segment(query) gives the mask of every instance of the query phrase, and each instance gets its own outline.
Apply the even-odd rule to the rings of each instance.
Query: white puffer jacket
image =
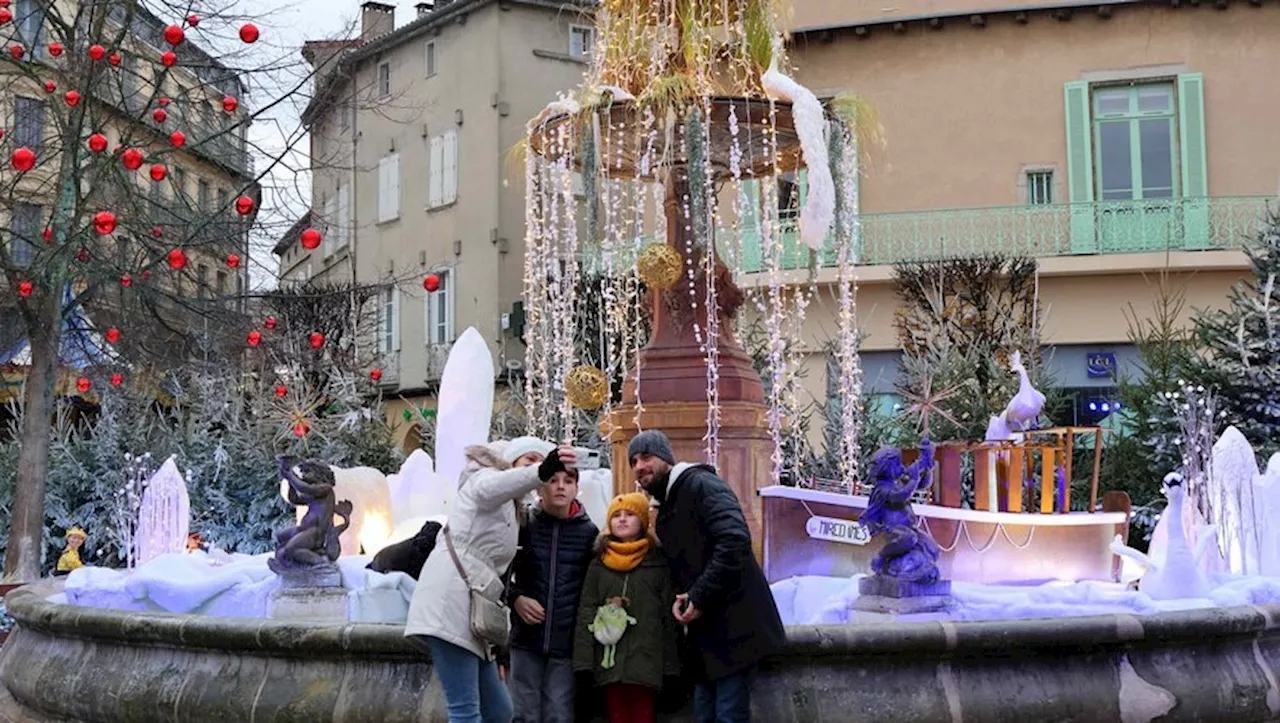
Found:
[[[505,442],[493,442],[486,446],[471,446],[465,450],[468,462],[460,478],[459,486],[445,530],[452,532],[455,549],[475,587],[482,588],[489,599],[500,599],[502,585],[501,574],[508,568],[516,552],[519,528],[515,501],[523,499],[540,485],[537,465],[513,469],[502,459]],[[440,539],[422,568],[411,602],[404,635],[412,640],[419,635],[435,637],[461,647],[486,660],[490,657],[490,647],[470,633],[470,594],[454,564],[444,540]]]

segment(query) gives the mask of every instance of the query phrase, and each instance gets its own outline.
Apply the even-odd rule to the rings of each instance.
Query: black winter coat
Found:
[[[703,614],[688,626],[688,642],[696,652],[689,664],[700,664],[702,669],[687,670],[697,679],[714,681],[742,671],[785,646],[785,633],[772,593],[753,553],[750,533],[738,499],[732,490],[708,465],[678,465],[672,474],[677,475],[665,490],[656,491],[660,503],[655,530],[670,567],[676,593],[686,593]]]
[[[544,606],[546,614],[543,624],[529,625],[512,609],[511,647],[534,652],[553,658],[571,658],[573,654],[572,640],[581,593],[588,565],[594,556],[593,547],[598,530],[579,503],[575,502],[573,511],[567,519],[561,520],[538,509],[533,510],[529,522],[520,530],[518,550],[513,562],[511,582],[508,589],[508,601],[512,606],[518,596],[528,596]]]

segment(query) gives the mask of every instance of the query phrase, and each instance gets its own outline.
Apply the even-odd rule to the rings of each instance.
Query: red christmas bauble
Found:
[[[293,431],[294,435],[300,438],[306,436],[310,430],[309,424],[304,421],[298,421],[293,426]]]
[[[112,66],[120,66],[122,58],[120,52],[112,52],[108,59]]]
[[[79,377],[76,383],[76,388],[81,393],[87,393],[91,388],[91,383],[89,379],[84,377]]]
[[[123,274],[120,278],[120,284],[123,288],[127,288],[131,287],[133,282],[132,277],[128,274]]]
[[[232,253],[234,254],[229,254],[226,258],[226,263],[229,268],[235,269],[239,267],[241,260],[240,255]]]
[[[199,23],[199,18],[195,15],[190,15],[187,19],[187,24],[191,27],[197,27]]]
[[[10,53],[14,59],[21,59],[24,54],[24,48],[20,45],[15,45],[10,47]]]
[[[75,90],[68,90],[64,96],[64,99],[67,105],[73,107],[78,105],[81,99],[81,96],[79,92]]]
[[[111,384],[117,387],[121,386],[124,380],[123,375],[119,373],[115,373],[111,375]]]
[[[235,202],[235,207],[238,214],[244,216],[248,215],[254,211],[255,203],[249,196],[239,196]]]
[[[151,274],[150,270],[143,270],[141,274],[141,278],[144,282],[151,278]]]
[[[313,228],[307,228],[301,232],[300,239],[301,245],[308,250],[313,250],[320,246],[322,238],[320,232]]]
[[[259,30],[253,23],[247,23],[239,29],[239,36],[242,41],[246,43],[254,43],[259,37]]]
[[[319,349],[324,345],[325,337],[322,333],[316,332],[312,332],[309,337],[309,343],[313,349]]]
[[[20,172],[25,172],[30,170],[34,167],[36,159],[35,153],[26,147],[19,147],[13,151],[11,161],[12,167]]]
[[[18,292],[23,298],[30,297],[33,292],[34,286],[30,280],[21,280],[18,285]]]
[[[93,221],[96,231],[101,235],[106,235],[111,233],[115,230],[117,223],[116,217],[112,212],[103,210],[94,215]]]
[[[441,284],[440,277],[435,274],[429,274],[424,278],[423,285],[424,289],[429,292],[434,292],[438,290]]]
[[[375,368],[370,371],[370,377],[372,381],[377,382],[381,380],[382,376],[382,370],[378,368]]]
[[[105,135],[98,133],[93,133],[88,139],[88,146],[91,151],[95,153],[101,153],[106,151],[108,144],[108,140]]]
[[[288,392],[287,387],[283,385],[278,385],[275,389],[275,394],[278,398],[282,398],[286,396]]]
[[[59,57],[62,53],[64,48],[62,44],[58,42],[51,42],[48,47],[49,53],[54,57]]]
[[[223,99],[222,104],[224,111],[231,113],[235,111],[238,107],[238,102],[236,98],[232,96],[228,96]]]
[[[173,51],[165,51],[161,56],[161,63],[166,67],[171,67],[176,64],[177,56]]]
[[[153,227],[151,231],[151,235],[155,238],[160,239],[163,235],[163,228],[158,225]]]
[[[46,244],[50,244],[52,240],[52,232],[50,228],[45,228],[42,232],[42,237]]]
[[[46,92],[51,93],[56,92],[56,84],[52,81],[45,81],[44,86]]]
[[[76,254],[76,260],[81,263],[87,263],[90,258],[89,252],[87,248],[81,247]]]
[[[154,121],[158,123],[164,123],[167,119],[167,112],[162,108],[158,108],[153,111],[152,116]]]
[[[169,105],[170,99],[166,97],[160,97],[157,101],[158,105],[164,107]]]
[[[105,338],[107,342],[114,344],[118,342],[120,338],[120,331],[116,328],[113,327],[106,330],[105,334]]]
[[[253,330],[247,336],[247,342],[252,347],[256,347],[260,344],[262,336],[260,332]]]
[[[266,328],[270,330],[274,330],[277,325],[277,321],[275,317],[270,317],[270,316],[266,318],[265,323]]]
[[[170,268],[176,271],[184,268],[187,263],[187,258],[185,254],[181,249],[175,248],[170,251],[167,255],[167,262]]]
[[[153,164],[150,169],[150,177],[155,181],[159,182],[164,180],[167,174],[167,171],[165,166],[161,164]]]
[[[180,131],[174,131],[170,136],[171,145],[175,147],[180,147],[184,146],[186,142],[186,135]]]
[[[95,45],[90,46],[89,53],[90,58],[94,61],[100,61],[105,57],[106,53],[105,49],[100,45]]]
[[[0,24],[4,24],[9,23],[12,19],[12,14],[10,10],[4,9],[0,9]]]
[[[0,7],[6,8],[10,6],[10,0],[0,0]]]
[[[140,151],[134,148],[126,148],[121,155],[121,161],[125,168],[131,171],[138,170],[144,162],[144,156]]]
[[[177,46],[181,44],[185,38],[185,34],[181,27],[174,25],[168,25],[164,31],[164,38],[167,43],[173,46]]]

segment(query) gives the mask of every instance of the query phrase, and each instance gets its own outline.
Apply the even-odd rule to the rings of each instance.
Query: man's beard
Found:
[[[652,496],[659,499],[665,498],[665,493],[668,483],[670,474],[670,470],[662,472],[655,472],[650,474],[648,485],[642,484],[640,485]]]

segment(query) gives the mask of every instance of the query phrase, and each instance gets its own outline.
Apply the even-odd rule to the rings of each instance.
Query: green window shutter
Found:
[[[1097,247],[1095,210],[1092,204],[1094,200],[1092,132],[1089,85],[1083,81],[1073,81],[1065,84],[1064,95],[1068,182],[1070,206],[1071,253],[1096,253]]]
[[[740,256],[741,270],[746,273],[762,271],[762,237],[760,221],[761,213],[760,182],[755,180],[744,180],[741,184],[741,196],[739,200],[740,212],[740,233],[741,237]]]
[[[1184,249],[1202,249],[1210,247],[1206,149],[1205,138],[1204,83],[1202,73],[1178,75],[1178,119],[1181,154],[1181,174],[1185,236]]]

